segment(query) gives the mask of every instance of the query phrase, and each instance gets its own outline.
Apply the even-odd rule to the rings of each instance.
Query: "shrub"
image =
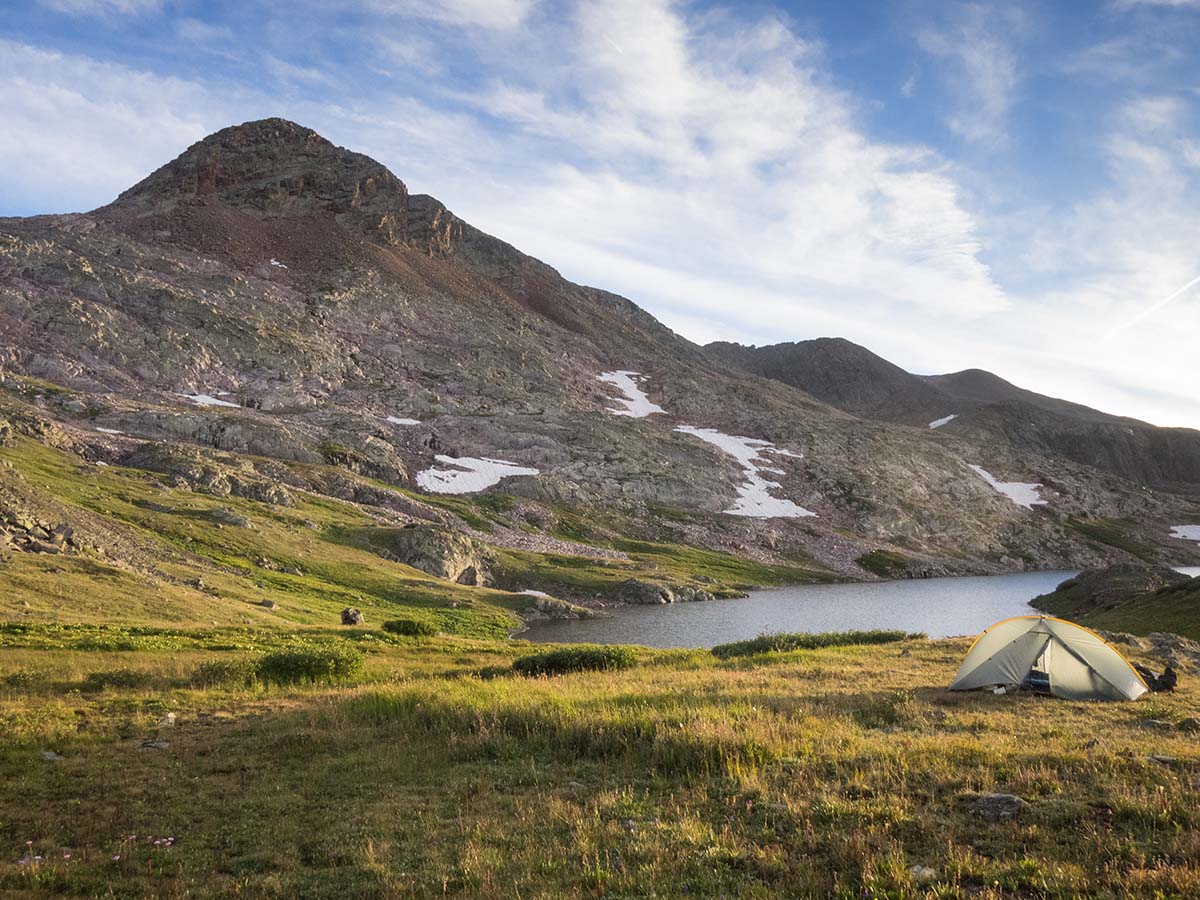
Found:
[[[191,680],[194,685],[201,687],[228,686],[245,686],[256,678],[259,659],[252,657],[239,657],[241,658],[212,660],[201,664],[193,674]]]
[[[514,661],[513,670],[526,676],[553,675],[579,671],[624,669],[633,667],[636,663],[636,656],[631,648],[621,646],[578,646],[521,657]]]
[[[9,688],[26,689],[42,686],[49,682],[49,674],[43,671],[19,669],[3,677],[2,683]]]
[[[812,633],[781,633],[761,635],[753,639],[714,646],[710,652],[719,658],[727,658],[773,652],[784,652],[803,649],[815,649],[838,646],[881,644],[899,641],[909,638],[925,637],[923,634],[910,634],[896,630],[859,631]]]
[[[426,620],[408,619],[394,619],[384,622],[381,626],[383,630],[393,634],[411,636],[436,636],[439,632],[438,626]]]
[[[150,672],[128,669],[118,669],[89,673],[83,680],[82,687],[83,691],[98,691],[108,688],[131,689],[143,688],[151,682],[152,676]]]
[[[256,666],[256,676],[263,681],[282,684],[346,679],[361,672],[363,664],[363,654],[352,646],[330,644],[325,646],[305,646],[276,651],[263,656]]]

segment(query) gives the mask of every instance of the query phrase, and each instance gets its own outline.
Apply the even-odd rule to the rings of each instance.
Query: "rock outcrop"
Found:
[[[1078,617],[1098,609],[1110,608],[1152,591],[1189,581],[1189,577],[1168,567],[1131,563],[1123,563],[1100,569],[1090,569],[1060,583],[1053,592],[1036,597],[1030,602],[1034,607],[1058,615]]]
[[[714,599],[713,594],[707,590],[687,585],[677,585],[661,584],[632,579],[622,583],[617,595],[621,601],[633,605],[655,605],[679,602],[705,601]]]
[[[467,585],[484,585],[491,582],[491,559],[485,548],[480,542],[466,534],[433,524],[415,523],[403,527],[372,529],[370,548],[394,561],[411,566],[434,576]]]

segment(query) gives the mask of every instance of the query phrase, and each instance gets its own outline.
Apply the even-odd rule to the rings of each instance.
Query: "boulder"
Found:
[[[624,602],[636,605],[648,605],[667,604],[675,602],[675,595],[669,587],[631,578],[621,584],[618,593],[619,598]]]
[[[399,528],[373,528],[368,536],[372,547],[383,556],[435,576],[466,585],[485,585],[491,582],[489,567],[491,559],[484,546],[471,536],[442,526],[425,523],[415,523]]]
[[[359,609],[351,607],[343,610],[341,614],[341,621],[343,625],[350,626],[356,626],[365,624],[365,618],[363,614]]]

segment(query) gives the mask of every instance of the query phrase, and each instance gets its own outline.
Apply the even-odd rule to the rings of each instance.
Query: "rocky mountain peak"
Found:
[[[407,226],[408,193],[405,184],[381,164],[367,156],[338,147],[313,130],[281,118],[267,118],[223,129],[190,146],[181,155],[120,195],[108,209],[146,215],[169,212],[182,205],[216,202],[261,217],[292,217],[332,214],[344,225],[355,225],[391,242],[401,239]]]

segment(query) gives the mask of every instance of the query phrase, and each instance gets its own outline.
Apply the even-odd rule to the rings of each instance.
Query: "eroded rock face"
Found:
[[[415,523],[401,528],[379,528],[370,536],[373,549],[387,557],[432,575],[462,584],[481,585],[490,583],[490,557],[481,543],[467,535],[441,526]]]

